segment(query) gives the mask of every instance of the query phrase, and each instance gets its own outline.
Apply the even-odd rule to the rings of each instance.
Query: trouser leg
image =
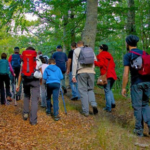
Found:
[[[88,87],[88,99],[92,107],[97,107],[97,103],[95,98],[94,89],[94,79],[95,77],[94,76],[96,75],[92,74],[88,74],[89,78],[88,76],[88,85],[87,83]]]
[[[80,73],[82,74],[78,74],[78,79],[77,77],[78,83],[78,87],[80,95],[82,105],[82,109],[83,113],[87,114],[88,116],[89,112],[89,107],[88,94],[87,79],[87,74],[85,73]]]
[[[37,118],[38,104],[38,100],[40,92],[40,85],[39,81],[32,81],[31,86],[31,111],[30,122],[33,123],[37,123]]]

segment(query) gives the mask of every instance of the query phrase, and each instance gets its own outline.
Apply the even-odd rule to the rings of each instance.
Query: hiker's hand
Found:
[[[16,92],[19,92],[19,88],[20,89],[18,85],[16,88]]]
[[[73,76],[72,80],[74,83],[77,82],[76,78],[74,77]]]
[[[122,91],[122,96],[125,97],[126,97],[126,95],[127,93],[125,88],[123,88]]]
[[[71,72],[68,70],[65,72],[68,74]]]

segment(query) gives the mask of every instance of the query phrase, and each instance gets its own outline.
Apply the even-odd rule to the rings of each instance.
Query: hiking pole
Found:
[[[64,107],[65,113],[66,115],[67,113],[66,106],[63,94],[62,87],[60,85],[60,90],[62,97]]]
[[[16,97],[16,80],[14,75],[14,105],[17,106]]]

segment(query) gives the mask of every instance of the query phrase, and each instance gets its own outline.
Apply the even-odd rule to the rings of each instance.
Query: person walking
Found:
[[[68,60],[67,55],[63,52],[62,51],[62,47],[63,46],[59,45],[57,47],[57,52],[55,52],[52,56],[52,58],[54,58],[56,62],[56,64],[61,70],[63,75],[63,79],[61,80],[61,84],[63,91],[64,89],[64,94],[68,93],[67,92],[65,81],[65,75],[67,66],[67,62]]]
[[[14,54],[11,55],[8,60],[12,67],[14,71],[15,75],[15,77],[12,75],[10,75],[12,89],[13,96],[15,92],[14,85],[15,84],[18,82],[18,79],[20,71],[21,64],[22,58],[20,54],[19,53],[20,50],[19,47],[15,47],[14,50]],[[18,89],[21,89],[17,92],[16,96],[16,100],[20,100],[21,99],[22,85],[23,84],[20,84],[20,88]]]
[[[41,102],[41,106],[42,108],[46,108],[47,104],[46,103],[46,98],[47,94],[46,87],[46,83],[44,79],[43,78],[40,84],[40,90]],[[44,60],[43,56],[38,57],[41,59],[42,64],[41,68],[42,66],[42,74],[43,76],[45,69],[50,65],[46,64],[45,58]]]
[[[51,114],[52,113],[51,110],[51,97],[53,94],[53,106],[54,116],[54,120],[57,121],[60,119],[59,112],[59,100],[58,100],[60,88],[60,82],[63,78],[63,75],[59,67],[56,66],[56,64],[55,59],[51,58],[49,61],[49,65],[45,70],[43,75],[43,79],[46,81],[47,87],[47,107],[46,112],[47,114]]]
[[[10,86],[9,71],[9,66],[11,69],[11,66],[6,58],[7,58],[7,54],[6,53],[2,53],[1,55],[0,64],[0,83],[1,99],[1,104],[4,105],[5,105],[6,102],[5,97],[5,86],[6,88],[6,98],[8,101],[12,101],[11,96],[10,90]],[[13,76],[14,74],[14,73],[12,69],[10,70],[12,73]]]
[[[72,92],[72,96],[71,100],[78,100],[80,98],[78,89],[77,82],[74,83],[72,80],[72,67],[73,53],[75,48],[76,50],[76,44],[74,41],[71,45],[71,50],[69,51],[68,58],[67,73],[68,75],[69,73],[69,81],[71,88]]]
[[[75,49],[73,54],[72,77],[73,82],[77,82],[78,80],[78,88],[80,95],[82,106],[82,114],[86,117],[90,116],[89,115],[89,102],[92,105],[93,109],[93,113],[96,115],[98,113],[97,104],[95,97],[94,90],[94,79],[95,75],[94,66],[94,57],[95,55],[93,51],[90,52],[88,57],[91,57],[92,54],[93,58],[93,63],[89,65],[81,65],[80,58],[81,52],[84,47],[84,43],[83,41],[79,41],[77,44],[77,48]],[[77,81],[76,78],[76,74],[77,76]],[[86,53],[85,51],[84,54]],[[84,50],[86,50],[85,48]],[[96,60],[96,57],[95,58]]]
[[[104,88],[106,103],[106,107],[104,109],[105,111],[110,112],[111,112],[112,108],[115,108],[116,104],[115,106],[115,101],[114,96],[111,89],[112,89],[113,85],[115,81],[116,79],[117,81],[117,76],[115,70],[115,64],[112,56],[108,51],[108,46],[106,44],[102,44],[99,49],[99,54],[97,56],[97,61],[94,61],[95,66],[99,67],[100,69],[101,75],[102,75],[106,74],[107,80],[107,84],[103,86]]]
[[[138,71],[134,68],[132,68],[132,61],[136,59],[138,56],[143,54],[143,51],[137,48],[137,44],[139,40],[139,38],[135,35],[128,35],[126,38],[126,42],[127,54],[125,54],[123,62],[124,62],[123,85],[122,83],[122,94],[125,98],[127,93],[126,88],[128,81],[129,71],[131,74],[131,98],[132,106],[134,111],[135,121],[135,128],[133,132],[138,136],[143,136],[144,122],[148,125],[149,131],[149,135],[150,133],[150,109],[149,105],[150,89],[150,75],[140,75]]]
[[[22,55],[22,59],[23,61],[21,73],[19,75],[18,85],[16,89],[16,91],[19,91],[20,86],[21,82],[21,80],[23,80],[24,96],[23,116],[23,119],[26,120],[27,120],[29,116],[29,109],[30,103],[28,102],[31,102],[31,107],[30,120],[30,124],[32,125],[36,125],[37,123],[37,118],[38,102],[40,91],[40,83],[39,79],[34,77],[33,75],[35,71],[36,67],[36,60],[37,54],[34,48],[33,47],[29,47],[24,51],[23,51]],[[41,72],[41,69],[40,70]]]

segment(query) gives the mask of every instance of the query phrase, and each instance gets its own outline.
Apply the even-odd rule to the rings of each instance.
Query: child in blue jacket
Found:
[[[47,108],[46,112],[47,114],[51,114],[51,96],[53,93],[53,104],[54,116],[54,120],[57,121],[60,119],[59,114],[59,101],[58,101],[60,86],[60,80],[64,79],[63,78],[62,72],[61,72],[60,68],[56,66],[56,64],[55,59],[51,58],[53,59],[49,59],[49,65],[45,70],[43,75],[43,79],[46,80],[47,88]]]

